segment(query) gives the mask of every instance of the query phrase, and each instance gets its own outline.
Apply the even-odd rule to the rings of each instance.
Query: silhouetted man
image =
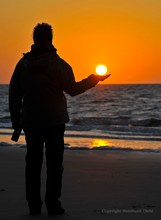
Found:
[[[75,82],[74,75],[71,66],[58,56],[55,48],[52,44],[52,40],[53,36],[52,27],[45,23],[37,25],[34,29],[33,34],[34,43],[31,48],[30,52],[26,53],[16,66],[10,82],[9,95],[9,105],[11,116],[12,125],[14,129],[24,129],[27,146],[26,163],[25,178],[26,176],[26,197],[31,215],[41,214],[42,199],[40,194],[41,180],[41,170],[43,159],[43,150],[45,146],[47,172],[46,189],[45,202],[47,209],[49,215],[63,214],[64,210],[61,206],[59,199],[61,195],[61,191],[63,167],[64,137],[65,125],[69,120],[67,110],[66,99],[63,92],[65,92],[72,96],[74,96],[82,93],[96,85],[100,80],[102,81],[108,77],[91,75],[87,78],[79,82]]]

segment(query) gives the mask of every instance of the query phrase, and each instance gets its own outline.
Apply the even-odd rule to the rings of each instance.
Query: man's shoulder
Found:
[[[59,62],[63,64],[63,65],[67,65],[70,66],[68,62],[62,58],[60,57],[58,57]]]
[[[24,63],[24,57],[20,58],[16,65],[16,69],[20,69],[22,67]]]
[[[62,58],[60,57],[58,57],[58,64],[63,68],[68,69],[72,69],[72,68],[69,63]]]

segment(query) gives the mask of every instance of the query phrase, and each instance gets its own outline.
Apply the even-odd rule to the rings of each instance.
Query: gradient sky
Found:
[[[84,1],[80,0],[29,0],[25,1],[19,0],[0,0],[0,6],[1,10],[0,17],[0,27],[1,25],[0,38],[1,42],[0,47],[0,83],[9,83],[10,78],[17,62],[21,58],[23,53],[29,51],[32,43],[32,32],[34,27],[37,23],[46,22],[52,25],[54,30],[54,39],[53,43],[58,50],[58,54],[72,66],[77,81],[82,79],[95,72],[95,68],[99,63],[103,63],[108,67],[109,71],[112,75],[105,83],[161,83],[161,0],[95,0],[88,0]]]

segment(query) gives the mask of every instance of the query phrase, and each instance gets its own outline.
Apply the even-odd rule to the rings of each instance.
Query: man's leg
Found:
[[[63,163],[64,143],[64,137],[65,125],[56,125],[58,126],[51,127],[51,128],[46,136],[45,144],[46,148],[46,157],[47,173],[46,188],[46,192],[45,201],[47,208],[49,214],[60,214],[64,212],[64,209],[61,208],[61,203],[58,199],[60,198],[61,194],[62,183]]]
[[[40,193],[41,185],[41,171],[43,159],[43,151],[44,143],[41,132],[39,131],[35,128],[26,128],[28,129],[24,129],[25,133],[26,141],[27,145],[26,164],[25,177],[26,175],[26,199],[28,202],[29,207],[30,211],[30,214],[38,214],[41,212],[41,208],[42,202]]]

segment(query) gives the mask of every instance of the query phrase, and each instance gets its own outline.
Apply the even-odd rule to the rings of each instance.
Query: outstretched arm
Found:
[[[69,95],[74,96],[78,95],[93,87],[98,84],[99,81],[103,81],[109,77],[110,75],[110,74],[107,76],[98,76],[93,74],[91,75],[87,78],[82,80],[83,81],[78,82],[74,82],[73,80],[73,82],[70,86],[66,88],[65,93],[66,91]]]
[[[75,96],[80,94],[93,87],[98,84],[99,81],[103,81],[109,77],[110,75],[101,76],[95,75],[93,74],[79,82],[76,82],[75,79],[74,74],[70,65],[66,64],[64,66],[64,73],[61,81],[62,83],[63,90],[67,93],[72,96]]]

